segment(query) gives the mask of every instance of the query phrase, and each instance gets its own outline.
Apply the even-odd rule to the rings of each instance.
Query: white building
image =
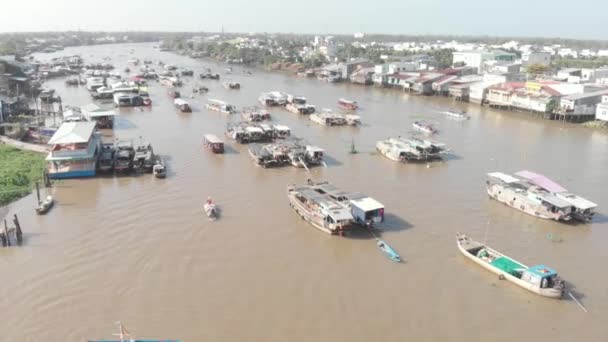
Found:
[[[599,81],[600,80],[608,79],[608,68],[590,69],[585,68],[581,69],[581,82],[586,82],[590,83]]]
[[[551,62],[551,54],[547,52],[537,52],[529,51],[527,52],[522,54],[522,59],[523,65],[538,64],[549,66]]]
[[[596,116],[596,120],[608,121],[608,95],[606,95],[602,97],[602,101],[601,103],[597,105]]]

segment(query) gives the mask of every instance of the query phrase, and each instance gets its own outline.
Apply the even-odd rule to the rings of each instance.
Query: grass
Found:
[[[26,151],[0,144],[0,206],[5,205],[30,193],[34,187],[35,181],[41,181],[43,177],[43,171],[45,167],[45,156],[42,154]]]

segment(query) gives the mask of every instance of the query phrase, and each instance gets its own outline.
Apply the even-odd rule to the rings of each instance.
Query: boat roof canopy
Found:
[[[85,143],[89,141],[95,129],[96,123],[94,122],[64,122],[59,128],[48,142],[49,145],[64,144],[68,144]]]
[[[579,209],[584,210],[591,209],[597,207],[597,204],[579,196],[570,193],[564,192],[562,193],[558,193],[555,195],[559,198],[568,202],[572,205]]]
[[[553,276],[557,274],[558,273],[554,270],[542,264],[540,264],[531,267],[527,269],[527,272],[529,272],[542,278],[545,278]]]
[[[567,190],[560,185],[543,175],[532,172],[531,171],[523,170],[514,174],[527,180],[540,187],[541,187],[550,192],[556,193],[561,192],[566,192]]]
[[[179,106],[188,105],[188,102],[180,98],[178,98],[174,100],[174,104]]]
[[[561,208],[565,208],[570,207],[573,205],[572,204],[552,194],[537,194],[542,200],[556,207]]]
[[[220,144],[224,142],[215,135],[210,134],[206,134],[205,133],[204,138],[208,143],[216,144]]]
[[[519,182],[520,180],[507,174],[506,174],[499,172],[490,172],[492,173],[488,173],[487,176],[493,178],[498,179],[506,183],[512,183]]]
[[[353,206],[355,206],[365,212],[373,211],[385,208],[382,204],[370,197],[366,197],[358,199],[354,199],[350,201]]]

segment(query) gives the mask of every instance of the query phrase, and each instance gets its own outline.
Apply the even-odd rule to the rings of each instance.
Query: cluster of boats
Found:
[[[361,124],[360,116],[351,114],[343,114],[335,113],[329,109],[324,109],[319,113],[311,114],[309,117],[311,121],[324,126],[345,126],[343,125],[357,126]]]
[[[391,160],[401,162],[427,162],[441,160],[443,155],[447,154],[449,151],[444,144],[425,139],[413,138],[404,138],[399,137],[395,138],[390,138],[377,142],[376,148],[379,153]]]
[[[166,175],[166,167],[160,158],[154,154],[153,149],[150,143],[142,141],[135,145],[130,141],[119,141],[115,143],[106,143],[101,145],[101,150],[97,162],[98,164],[97,169],[102,172],[106,172],[127,173],[132,171],[153,173],[158,178],[164,178]]]
[[[315,146],[305,144],[301,139],[293,138],[266,144],[251,144],[248,149],[249,153],[255,164],[265,168],[289,165],[306,168],[323,164],[324,150]]]

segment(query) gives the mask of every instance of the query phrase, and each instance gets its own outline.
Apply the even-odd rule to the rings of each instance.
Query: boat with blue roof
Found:
[[[462,254],[484,268],[498,275],[500,279],[505,279],[525,289],[545,297],[560,299],[565,291],[565,282],[560,278],[555,270],[542,264],[529,267],[489,247],[485,244],[471,239],[467,236],[463,234],[457,234],[457,245]]]

